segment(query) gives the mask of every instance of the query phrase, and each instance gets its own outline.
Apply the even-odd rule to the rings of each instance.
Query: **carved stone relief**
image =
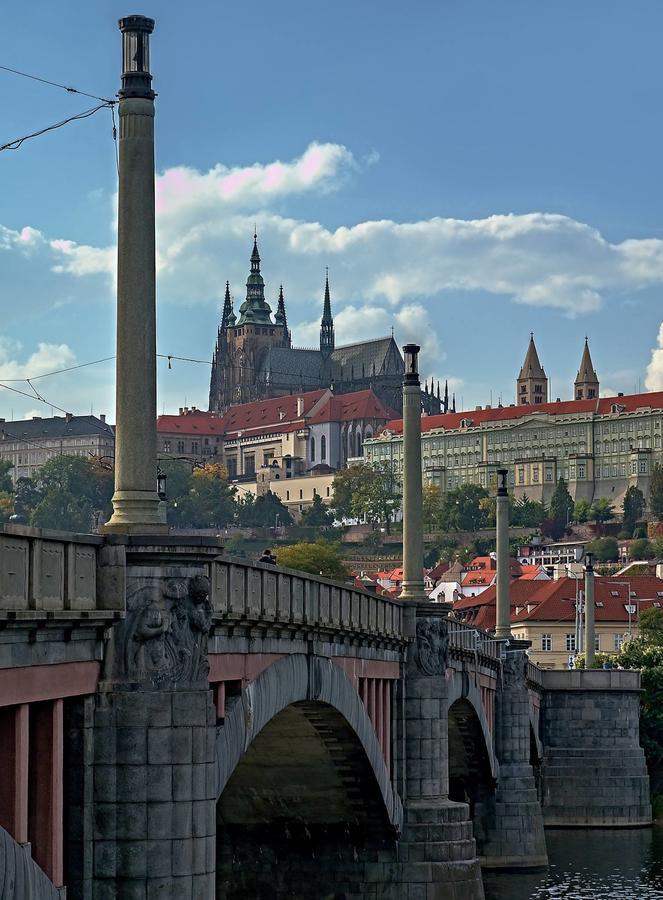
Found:
[[[175,577],[164,579],[145,579],[127,592],[127,617],[115,631],[114,638],[112,678],[155,688],[172,686],[183,687],[206,687],[209,668],[207,654],[208,635],[211,625],[212,608],[209,599],[209,579],[201,574],[190,577]]]
[[[430,676],[443,674],[446,669],[449,638],[446,619],[442,618],[418,618],[416,625],[416,637],[415,660],[420,671]]]

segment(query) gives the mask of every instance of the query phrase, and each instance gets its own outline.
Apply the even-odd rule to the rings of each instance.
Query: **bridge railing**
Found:
[[[495,640],[494,636],[486,632],[449,617],[448,622],[449,647],[480,654],[496,660],[500,659],[501,642]]]
[[[543,686],[543,670],[533,662],[529,661],[527,667],[527,679],[529,683],[542,688]]]
[[[212,565],[211,597],[214,615],[230,621],[259,624],[274,624],[320,628],[332,632],[351,632],[403,640],[403,609],[400,602],[376,596],[330,580],[283,568],[229,559],[217,558]]]

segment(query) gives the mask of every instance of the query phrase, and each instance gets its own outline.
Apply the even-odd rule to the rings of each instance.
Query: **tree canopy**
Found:
[[[61,455],[53,457],[46,462],[32,479],[19,479],[22,503],[30,502],[29,517],[30,524],[40,527],[87,533],[96,529],[95,513],[99,513],[106,519],[110,514],[110,502],[113,492],[113,476],[112,471],[91,460],[82,457]]]
[[[300,521],[300,525],[308,527],[332,527],[335,518],[333,513],[324,503],[320,495],[316,494],[311,505],[304,509],[301,514]]]
[[[269,490],[255,498],[252,494],[246,494],[237,505],[237,520],[239,524],[247,526],[262,527],[288,526],[293,524],[292,515],[276,494]]]
[[[649,508],[652,514],[657,521],[663,521],[663,466],[658,463],[654,465],[650,481],[649,498]]]
[[[398,486],[391,468],[386,462],[385,463],[359,464],[337,472],[334,477],[332,504],[339,518],[364,518],[368,523],[384,525],[388,534],[393,516],[400,507],[401,498],[398,492]]]
[[[613,537],[606,536],[598,538],[588,544],[585,550],[592,554],[597,561],[602,562],[610,562],[618,560],[618,545],[617,540]]]
[[[550,501],[549,512],[550,518],[566,524],[572,517],[574,509],[574,502],[568,490],[566,482],[563,477],[560,476]]]
[[[343,581],[348,575],[337,545],[320,540],[315,542],[301,542],[286,546],[276,548],[276,554],[278,565],[284,567]]]
[[[488,519],[488,514],[485,503],[482,507],[482,501],[488,499],[488,493],[486,489],[478,485],[470,484],[464,484],[446,493],[443,499],[440,516],[440,525],[443,531],[474,531],[487,527]]]
[[[632,535],[638,522],[643,516],[645,508],[645,499],[641,490],[632,484],[628,488],[624,496],[622,507],[623,513],[623,522],[624,530]]]

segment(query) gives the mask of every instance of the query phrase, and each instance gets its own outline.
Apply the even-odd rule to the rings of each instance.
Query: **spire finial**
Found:
[[[334,349],[335,344],[333,319],[331,309],[328,267],[325,267],[326,272],[324,298],[323,311],[320,333],[320,349],[323,354],[329,355]]]

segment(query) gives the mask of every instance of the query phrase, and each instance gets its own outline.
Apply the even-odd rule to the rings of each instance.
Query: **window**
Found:
[[[286,492],[286,500],[289,500],[290,498],[290,493],[288,489]]]
[[[550,633],[546,633],[541,636],[541,651],[552,651],[552,636]]]
[[[303,492],[301,489],[299,492],[299,498],[300,500],[303,499]],[[301,510],[301,507],[300,508]]]
[[[311,437],[310,448],[310,458],[311,462],[315,462],[315,437],[313,436]]]
[[[595,634],[595,645],[594,647],[595,651],[600,651],[600,634]]]
[[[196,454],[198,454],[199,450],[199,446],[197,441],[192,441],[191,444],[191,453],[195,455]]]
[[[615,651],[619,651],[621,648],[624,641],[624,633],[615,633],[614,635],[613,646]]]
[[[171,441],[169,440],[164,440],[163,449],[164,453],[170,453],[171,451]]]
[[[523,485],[524,481],[524,467],[519,467],[518,472],[518,483]]]
[[[323,433],[320,440],[320,458],[322,462],[326,461],[326,437]],[[358,441],[359,444],[359,438]]]
[[[644,474],[648,473],[647,472],[647,462],[645,459],[641,459],[638,465],[638,469],[639,473]]]
[[[185,445],[184,441],[178,441],[177,444],[177,452],[183,454],[185,451]]]
[[[566,651],[576,651],[576,638],[575,633],[566,633]]]
[[[245,474],[250,475],[255,473],[255,454],[249,454],[244,457],[244,468]]]
[[[580,479],[584,479],[585,477],[585,465],[583,464],[578,464],[578,478]]]
[[[329,497],[330,497],[330,487],[327,487],[326,490],[326,496]]]

